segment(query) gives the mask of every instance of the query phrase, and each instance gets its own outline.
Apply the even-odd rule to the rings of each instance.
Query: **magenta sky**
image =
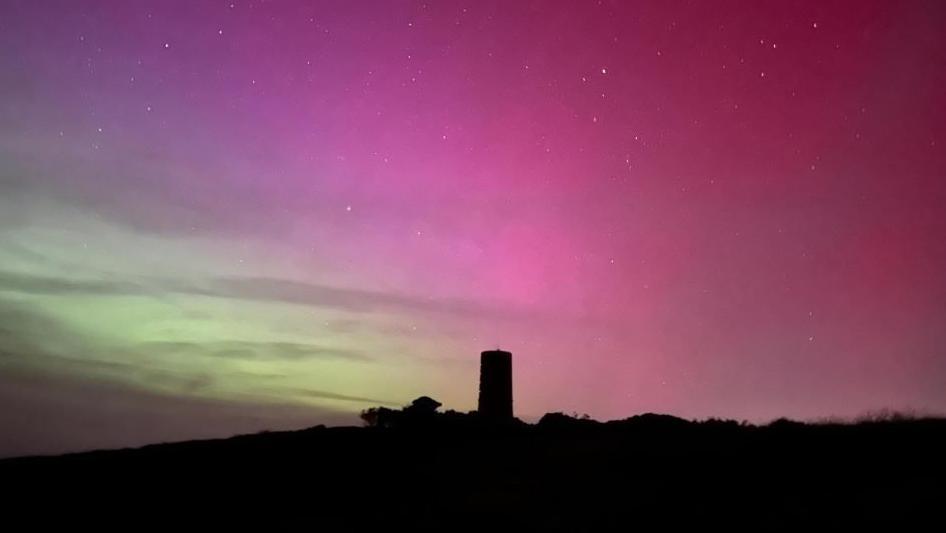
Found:
[[[749,418],[851,416],[882,407],[946,413],[946,10],[941,2],[309,2],[259,1],[59,2],[7,0],[0,5],[0,250],[0,397],[23,408],[0,416],[1,454],[53,450],[61,429],[64,449],[356,420],[353,413],[377,402],[403,403],[426,393],[459,410],[474,408],[477,352],[497,345],[515,352],[516,412],[526,418],[558,410],[614,419],[650,410],[683,416]],[[50,429],[28,421],[48,417],[58,420]],[[116,429],[147,418],[147,429]],[[90,389],[104,399],[83,405]]]

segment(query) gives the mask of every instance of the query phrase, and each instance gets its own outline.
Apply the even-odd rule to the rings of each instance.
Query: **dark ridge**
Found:
[[[353,530],[385,528],[446,531],[471,529],[573,531],[724,527],[728,529],[776,530],[841,529],[870,526],[901,530],[939,523],[946,496],[946,420],[927,418],[815,424],[780,420],[760,426],[729,420],[688,421],[668,415],[644,414],[608,423],[552,412],[533,425],[452,411],[440,413],[437,401],[422,398],[403,410],[379,408],[364,411],[367,427],[315,428],[49,457],[16,458],[0,461],[6,517],[36,529],[59,526],[122,529],[142,527],[175,529],[253,527],[265,530]]]

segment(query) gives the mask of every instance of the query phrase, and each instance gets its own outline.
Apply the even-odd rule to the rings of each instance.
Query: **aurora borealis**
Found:
[[[946,12],[940,2],[525,2],[3,1],[0,16],[0,454],[38,453],[324,424],[355,424],[358,410],[380,404],[402,405],[425,393],[460,411],[475,407],[478,352],[499,346],[514,353],[516,414],[528,419],[550,411],[580,412],[605,420],[650,411],[684,416],[746,419],[847,417],[882,408],[946,412]]]

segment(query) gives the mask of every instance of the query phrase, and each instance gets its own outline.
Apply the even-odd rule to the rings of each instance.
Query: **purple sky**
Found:
[[[514,352],[516,412],[527,419],[549,411],[581,412],[606,420],[652,410],[688,417],[747,418],[854,416],[880,407],[946,413],[946,9],[941,2],[558,2],[6,1],[0,7],[0,405],[20,405],[0,418],[0,454],[54,451],[327,423],[356,423],[358,410],[381,403],[399,405],[425,393],[460,411],[475,407],[478,351],[499,346]]]

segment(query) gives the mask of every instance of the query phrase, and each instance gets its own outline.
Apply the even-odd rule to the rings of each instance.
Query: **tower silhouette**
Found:
[[[481,357],[478,411],[482,416],[495,419],[509,419],[513,417],[512,380],[512,353],[498,349],[481,352]]]

